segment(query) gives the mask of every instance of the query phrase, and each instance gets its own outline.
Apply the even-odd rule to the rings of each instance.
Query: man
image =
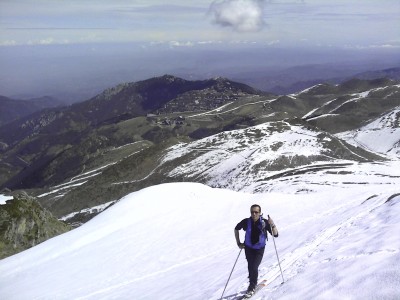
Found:
[[[261,211],[261,207],[257,204],[255,204],[250,207],[251,217],[244,219],[239,223],[237,224],[234,231],[237,244],[240,249],[245,249],[245,253],[248,263],[249,281],[250,283],[247,291],[247,295],[250,296],[254,293],[258,278],[258,268],[262,260],[267,238],[267,231],[275,237],[278,237],[278,231],[272,219],[268,215],[268,223],[262,218]],[[244,243],[240,243],[239,232],[240,228],[246,231]]]

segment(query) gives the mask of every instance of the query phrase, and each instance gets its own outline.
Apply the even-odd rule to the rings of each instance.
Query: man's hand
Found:
[[[242,249],[246,246],[243,245],[245,244],[240,242],[239,231],[235,229],[234,231],[235,237],[236,242],[239,248]]]
[[[268,222],[271,227],[271,228],[275,226],[274,222],[270,217],[268,214]]]
[[[242,243],[238,242],[237,244],[239,248],[240,249],[244,249],[245,247],[244,243]]]
[[[278,237],[278,231],[275,224],[274,223],[274,222],[270,217],[268,214],[268,222],[270,226],[272,235],[275,237]]]

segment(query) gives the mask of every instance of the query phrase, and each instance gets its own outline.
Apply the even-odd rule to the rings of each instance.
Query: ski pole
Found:
[[[272,227],[271,229],[271,233],[273,240],[276,254],[278,262],[278,263],[280,270],[282,278],[282,284],[284,283],[284,279],[283,274],[281,267],[279,258],[276,246],[274,235],[272,231]],[[268,219],[270,218],[268,214]]]
[[[228,279],[222,294],[220,300],[222,299],[225,292],[227,286],[229,282],[231,276],[238,260],[241,253],[243,249],[240,249],[239,253],[233,267]]]

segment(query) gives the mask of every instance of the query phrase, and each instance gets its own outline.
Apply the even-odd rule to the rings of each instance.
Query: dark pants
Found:
[[[248,269],[249,275],[250,287],[253,288],[257,285],[258,275],[258,270],[259,266],[261,263],[263,256],[265,248],[258,249],[254,249],[247,247],[245,247],[245,252],[246,258],[248,262]]]

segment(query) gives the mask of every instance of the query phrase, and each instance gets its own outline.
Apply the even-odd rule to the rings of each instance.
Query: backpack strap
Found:
[[[266,237],[266,241],[268,241],[268,232],[267,232],[265,219],[262,216],[264,215],[260,215],[260,220],[262,228],[262,232],[264,233]]]

